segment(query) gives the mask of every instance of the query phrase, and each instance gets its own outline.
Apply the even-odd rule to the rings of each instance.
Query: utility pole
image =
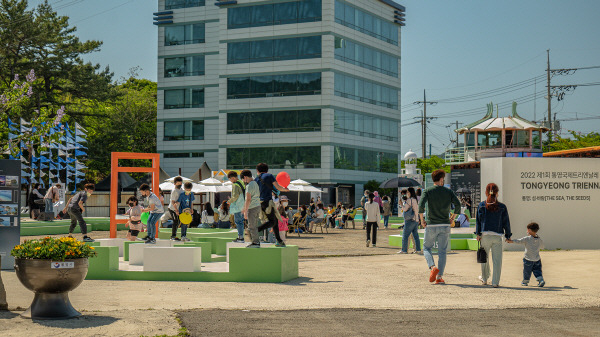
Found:
[[[459,134],[458,132],[454,132],[456,133],[456,146],[458,149],[459,145]],[[459,121],[456,121],[456,129],[454,130],[458,130],[459,125]]]
[[[423,110],[422,125],[422,156],[424,160],[426,157],[426,127],[427,119],[426,108],[428,104],[432,105],[438,103],[435,101],[429,101],[429,103],[426,99],[426,91],[424,88],[424,92],[423,101],[417,101],[412,104],[422,104],[424,108]]]
[[[537,90],[537,77],[534,82],[534,107],[533,120],[535,123],[536,119],[536,110]]]
[[[550,143],[552,140],[552,129],[551,106],[551,85],[550,81],[551,77],[550,65],[549,52],[549,48],[547,51],[547,94],[548,116],[548,123],[550,131],[548,133],[548,139]]]

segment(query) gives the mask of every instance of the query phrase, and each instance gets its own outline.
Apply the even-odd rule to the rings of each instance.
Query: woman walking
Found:
[[[411,186],[407,191],[406,199],[403,204],[402,207],[404,222],[401,251],[397,252],[400,254],[408,254],[408,240],[410,235],[412,234],[414,242],[415,249],[415,253],[420,253],[421,251],[420,240],[418,232],[418,226],[419,224],[418,219],[419,209],[416,192]]]
[[[371,228],[372,230],[372,247],[376,247],[377,235],[377,230],[378,224],[381,218],[380,207],[378,203],[374,201],[375,196],[374,193],[369,193],[368,197],[368,201],[366,202],[364,207],[367,213],[366,224],[367,235],[366,246],[369,247],[371,240]]]
[[[388,227],[389,217],[390,217],[392,212],[391,209],[391,204],[388,196],[384,196],[382,199],[382,204],[384,227],[387,231]]]
[[[478,207],[476,221],[476,229],[477,239],[485,250],[488,256],[487,262],[481,265],[481,274],[479,278],[483,285],[487,284],[490,274],[489,257],[491,252],[493,266],[492,287],[498,287],[500,279],[502,266],[503,244],[503,236],[508,240],[512,235],[510,227],[510,222],[507,207],[502,203],[497,200],[499,191],[498,186],[494,183],[489,183],[486,188],[486,200],[481,202]]]

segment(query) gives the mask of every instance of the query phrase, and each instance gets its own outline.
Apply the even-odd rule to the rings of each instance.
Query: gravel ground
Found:
[[[475,252],[460,251],[449,254],[445,278],[447,286],[435,286],[427,282],[428,271],[423,256],[394,254],[399,249],[387,247],[387,235],[398,230],[383,231],[377,248],[366,248],[364,231],[357,230],[334,230],[329,234],[306,234],[299,238],[290,236],[288,243],[300,246],[299,278],[282,284],[121,281],[87,280],[70,294],[71,303],[86,317],[67,321],[29,321],[16,316],[30,304],[33,294],[21,285],[14,272],[2,271],[10,312],[0,313],[0,336],[103,336],[176,335],[179,328],[174,312],[180,312],[187,327],[196,335],[213,335],[227,332],[227,326],[234,328],[230,333],[253,335],[261,331],[276,335],[334,335],[339,331],[347,335],[398,334],[398,327],[407,326],[407,334],[449,335],[445,327],[449,325],[468,335],[514,334],[591,336],[598,333],[598,310],[579,309],[600,307],[600,251],[542,251],[546,288],[521,287],[522,252],[504,251],[501,287],[496,289],[477,283],[480,267],[475,261]],[[480,320],[477,315],[490,313],[490,318],[501,317],[489,325],[493,332],[474,328]],[[242,310],[258,311],[262,325],[245,321]],[[441,329],[430,331],[428,322],[439,318]],[[108,232],[93,232],[93,238],[108,237]],[[199,330],[198,324],[203,324],[216,333]],[[305,331],[295,325],[307,325]],[[540,333],[534,331],[540,325]],[[309,310],[291,312],[286,310]]]
[[[425,336],[496,336],[501,335],[506,337],[535,336],[597,336],[600,332],[600,307],[570,309],[522,309],[482,310],[478,309],[417,311],[397,310],[337,309],[274,311],[228,310],[196,310],[182,311],[177,314],[192,336],[308,336],[312,335],[343,336],[387,336],[394,335]]]

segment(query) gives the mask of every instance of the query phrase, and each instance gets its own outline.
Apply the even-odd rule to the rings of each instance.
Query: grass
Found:
[[[179,317],[175,317],[175,319],[179,325],[180,327],[178,330],[178,334],[176,335],[165,335],[167,334],[160,335],[156,335],[152,337],[187,337],[191,336],[189,332],[185,326],[183,326],[183,322]],[[143,335],[142,335],[139,337],[148,337]]]

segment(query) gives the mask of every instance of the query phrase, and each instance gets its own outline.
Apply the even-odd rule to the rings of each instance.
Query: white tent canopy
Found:
[[[309,183],[303,180],[299,179],[293,181],[289,183],[288,189],[292,192],[298,192],[298,207],[300,203],[300,192],[315,192],[322,193],[322,190],[318,188],[313,186]]]
[[[184,183],[187,182],[192,182],[192,179],[185,177],[181,176],[183,177],[181,177]],[[164,181],[167,182],[173,183],[175,178],[178,176],[174,176],[176,177],[172,177]]]

